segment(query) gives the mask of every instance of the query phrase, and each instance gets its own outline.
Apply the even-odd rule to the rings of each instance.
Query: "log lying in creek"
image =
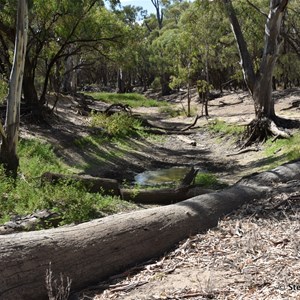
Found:
[[[55,184],[61,181],[79,182],[85,187],[87,191],[92,193],[103,192],[110,195],[120,196],[124,200],[131,201],[136,203],[151,204],[160,204],[162,205],[171,204],[188,199],[191,194],[191,190],[195,187],[190,183],[192,183],[198,171],[192,167],[183,179],[178,188],[171,188],[143,189],[121,189],[117,180],[105,178],[94,177],[87,175],[67,175],[48,172],[44,173],[41,178],[41,182],[47,182]],[[208,190],[200,190],[197,195],[205,193]]]
[[[300,161],[284,165],[270,171],[250,176],[241,180],[233,186],[222,191],[198,196],[176,204],[114,215],[84,223],[79,225],[39,231],[5,235],[0,237],[0,299],[11,300],[39,300],[48,299],[45,282],[46,272],[51,262],[51,268],[54,277],[59,278],[61,273],[64,278],[68,277],[72,280],[71,289],[75,291],[96,283],[118,273],[123,271],[132,266],[163,254],[178,242],[192,235],[216,226],[220,217],[231,212],[239,206],[252,200],[261,198],[280,189],[280,184],[296,179],[299,180]]]
[[[171,189],[172,188],[156,189],[148,189],[135,191],[132,189],[121,189],[122,197],[124,200],[131,201],[136,203],[149,204],[154,204],[165,205],[172,204],[188,199],[192,196],[204,194],[211,192],[213,190],[204,189],[192,185],[184,187]]]

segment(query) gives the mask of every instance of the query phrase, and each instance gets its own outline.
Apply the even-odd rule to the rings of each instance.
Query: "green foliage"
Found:
[[[124,137],[135,134],[137,130],[142,129],[140,121],[134,118],[126,113],[116,113],[109,116],[102,114],[92,113],[90,123],[92,127],[100,127],[104,129],[109,135],[119,137]]]
[[[116,93],[86,93],[96,99],[107,103],[114,104],[120,103],[124,105],[128,105],[133,108],[142,107],[156,107],[168,105],[166,103],[162,101],[158,101],[153,99],[149,99],[142,95],[141,94],[133,93],[120,94]]]
[[[88,193],[80,184],[73,182],[61,182],[56,185],[45,184],[41,185],[40,178],[41,174],[47,171],[65,173],[69,172],[67,168],[56,156],[53,149],[49,144],[41,142],[37,140],[21,140],[19,147],[20,161],[22,176],[18,177],[16,181],[5,176],[4,170],[0,166],[0,223],[7,221],[14,215],[25,215],[30,214],[39,209],[49,209],[60,214],[62,219],[60,224],[65,224],[81,222],[85,221],[108,214],[114,213],[121,210],[130,209],[133,205],[125,202],[116,197],[106,196],[100,193],[94,194]]]
[[[4,101],[7,95],[8,91],[8,86],[7,82],[3,80],[1,74],[0,76],[0,103],[1,105]]]
[[[18,146],[18,153],[20,157],[20,168],[26,177],[37,177],[47,171],[58,172],[64,172],[66,167],[57,157],[54,152],[53,148],[50,144],[40,141],[36,139],[29,140],[25,139],[21,139]]]
[[[54,212],[57,212],[61,217],[60,225],[87,221],[94,218],[100,217],[106,214],[111,214],[117,212],[121,208],[128,207],[131,205],[125,203],[116,197],[105,196],[100,193],[94,194],[86,192],[84,188],[75,183],[63,182],[54,186],[47,184],[41,186],[39,182],[30,182],[20,179],[15,182],[10,181],[1,171],[0,175],[1,179],[0,190],[0,223],[9,220],[11,215],[26,215],[40,209],[49,209]]]
[[[195,180],[195,184],[200,185],[207,188],[209,187],[213,187],[220,184],[220,183],[215,175],[209,173],[205,173],[201,172],[197,174]]]
[[[205,95],[213,89],[213,86],[209,84],[206,80],[197,80],[197,90],[200,96],[201,95]]]
[[[245,130],[243,126],[233,125],[235,124],[229,124],[224,121],[216,119],[208,124],[208,129],[213,132],[218,133],[233,135],[240,135],[245,132],[243,131]]]

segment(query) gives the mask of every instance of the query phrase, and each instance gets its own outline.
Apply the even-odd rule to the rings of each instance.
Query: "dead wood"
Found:
[[[75,291],[118,273],[133,265],[161,255],[182,239],[216,226],[220,217],[231,212],[241,205],[253,199],[259,199],[272,192],[276,191],[277,184],[299,178],[300,160],[279,167],[272,170],[244,178],[231,187],[222,191],[199,196],[187,200],[176,204],[118,215],[115,215],[74,226],[63,227],[54,229],[0,236],[0,299],[15,300],[21,299],[40,300],[47,299],[47,292],[45,286],[45,275],[51,261],[52,274],[57,277],[62,273],[64,277],[72,280],[71,290]]]
[[[293,108],[299,108],[300,106],[300,100],[296,100],[292,101],[292,102],[290,106],[286,108],[282,108],[281,111],[289,110]]]
[[[179,188],[181,187],[190,186],[193,182],[194,184],[194,182],[199,170],[194,168],[195,167],[191,167],[190,171],[185,175],[181,182],[179,186]]]
[[[233,153],[228,154],[226,155],[227,157],[234,156],[245,153],[249,152],[254,151],[256,152],[262,150],[258,147],[251,147],[249,148],[245,148]]]
[[[204,115],[199,116],[198,114],[195,118],[194,122],[191,124],[187,126],[180,130],[182,131],[186,131],[190,129],[196,125],[198,120],[202,117],[204,117]]]
[[[56,184],[60,182],[67,182],[71,183],[78,182],[84,186],[89,192],[94,193],[100,193],[102,192],[106,194],[120,196],[121,194],[119,185],[118,181],[114,179],[104,178],[95,177],[87,175],[67,175],[55,173],[47,172],[41,176],[41,182],[43,183],[47,182],[52,184]]]
[[[124,112],[130,115],[132,115],[132,111],[129,105],[120,103],[116,103],[111,105],[105,109],[104,114],[108,115],[109,116],[115,113],[122,112]]]
[[[189,198],[189,190],[193,188],[193,186],[186,186],[180,188],[174,189],[170,188],[154,189],[148,189],[143,190],[139,189],[138,191],[133,189],[121,189],[122,197],[124,200],[131,201],[136,203],[149,204],[153,204],[166,205],[176,203],[185,200]]]
[[[219,105],[216,105],[220,107],[229,106],[237,105],[243,103],[243,100],[240,100],[240,101],[233,103],[227,103],[223,101],[219,101]]]
[[[264,142],[270,137],[275,136],[277,140],[277,138],[288,138],[292,136],[288,133],[278,128],[274,121],[273,121],[266,117],[258,117],[251,121],[249,125],[247,125],[246,131],[244,135],[244,139],[246,140],[241,148],[242,149],[247,147],[250,146],[255,143]]]

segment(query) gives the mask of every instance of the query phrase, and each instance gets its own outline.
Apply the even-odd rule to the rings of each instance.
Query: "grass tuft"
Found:
[[[216,119],[214,120],[208,124],[208,129],[213,132],[218,133],[234,135],[240,135],[244,133],[245,129],[243,126],[233,125],[235,124],[229,124],[224,121]]]
[[[271,141],[274,139],[270,139],[266,142],[266,146],[265,153],[268,159],[272,162],[270,166],[270,168],[276,167],[280,165],[289,161],[295,160],[300,158],[300,133],[295,133],[291,138],[287,139],[278,139],[274,141]]]
[[[195,180],[195,184],[208,188],[208,187],[212,187],[216,186],[221,184],[220,183],[216,176],[212,174],[208,173],[204,173],[202,172],[197,174]]]
[[[121,137],[125,138],[131,135],[135,135],[137,131],[142,129],[141,122],[138,120],[132,117],[126,113],[116,113],[110,116],[103,114],[92,113],[91,118],[90,125],[93,127],[101,128],[107,133],[112,136],[117,137]]]

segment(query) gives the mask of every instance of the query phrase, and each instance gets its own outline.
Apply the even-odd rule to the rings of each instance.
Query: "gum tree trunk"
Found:
[[[260,65],[259,71],[255,73],[251,57],[248,50],[246,42],[243,35],[237,18],[231,0],[223,0],[225,7],[238,47],[245,81],[254,101],[256,116],[258,119],[264,116],[270,119],[275,119],[276,115],[275,116],[274,102],[272,98],[272,82],[273,72],[279,52],[281,43],[280,30],[286,7],[289,1],[287,0],[270,0],[270,8],[265,27],[265,41],[263,54]]]
[[[256,76],[256,79],[253,92],[253,96],[256,106],[256,110],[258,113],[262,113],[270,119],[274,119],[275,117],[274,101],[272,98],[272,94],[273,84],[272,86],[273,73],[278,56],[282,40],[280,36],[280,30],[282,22],[286,7],[288,3],[288,0],[270,0],[270,10],[267,21],[265,27],[265,42],[263,55],[260,66],[259,72]]]
[[[6,171],[16,177],[19,161],[16,148],[17,148],[19,130],[20,114],[20,105],[22,89],[22,85],[27,41],[28,19],[28,7],[27,0],[18,0],[17,16],[17,21],[15,45],[13,65],[10,77],[8,98],[7,105],[6,119],[4,129],[1,125],[1,131],[2,141],[0,151],[0,160],[3,164]]]

